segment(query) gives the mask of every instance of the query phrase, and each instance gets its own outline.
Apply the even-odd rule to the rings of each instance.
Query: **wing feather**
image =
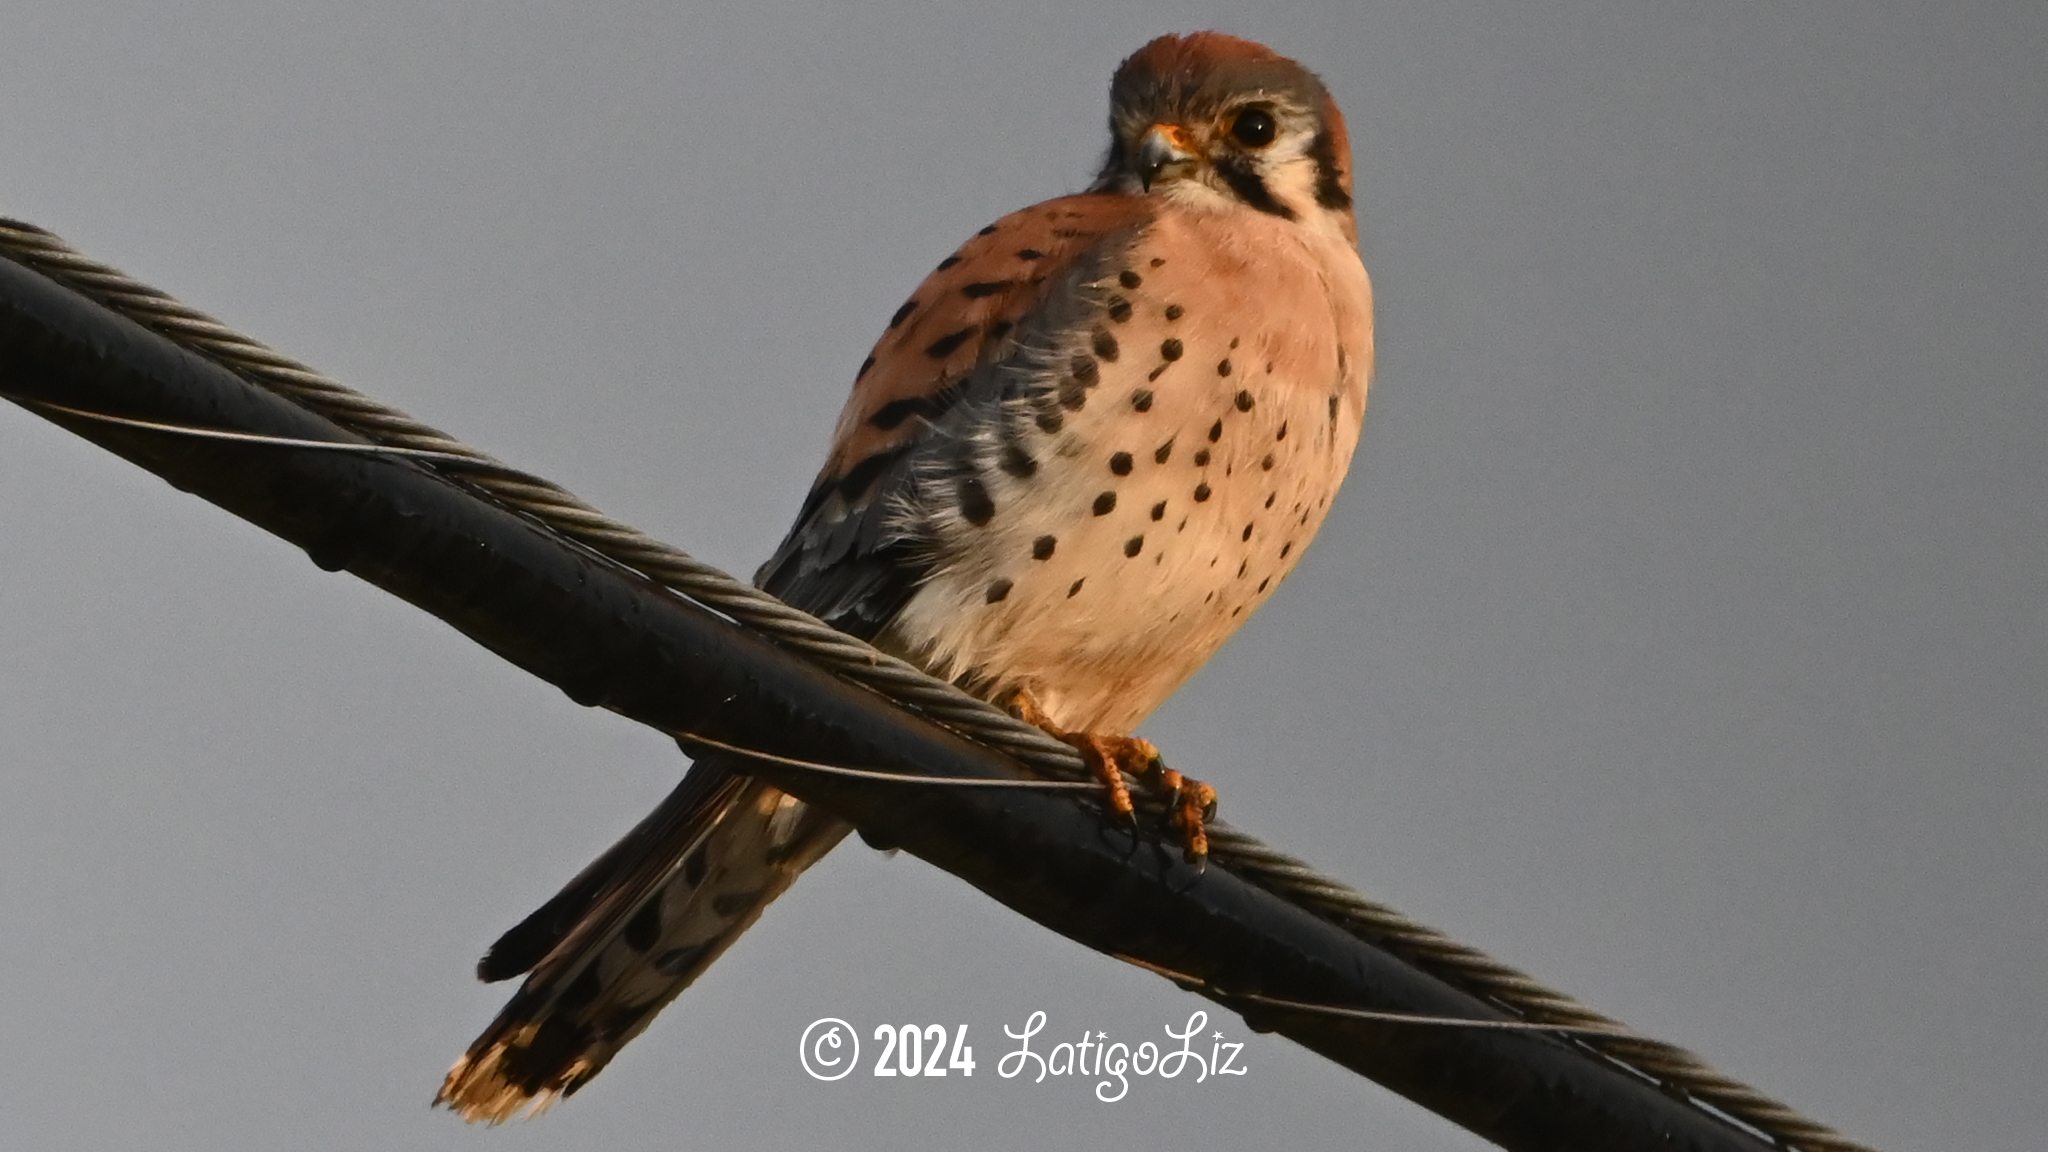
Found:
[[[976,235],[931,273],[898,311],[862,368],[838,424],[828,458],[788,536],[756,576],[758,586],[850,633],[875,640],[928,576],[934,559],[915,515],[919,485],[931,483],[944,447],[987,425],[988,409],[1032,372],[1045,350],[1064,346],[1063,331],[1080,319],[1079,286],[1128,245],[1149,209],[1138,197],[1086,192],[1050,201],[1006,217]]]

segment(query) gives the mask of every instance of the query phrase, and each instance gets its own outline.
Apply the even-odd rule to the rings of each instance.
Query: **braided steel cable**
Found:
[[[1012,757],[1039,775],[1067,781],[1091,778],[1076,751],[1029,724],[661,542],[608,517],[559,486],[516,469],[269,348],[167,295],[75,251],[54,234],[26,223],[0,218],[0,254],[377,445],[438,454],[450,464],[444,478],[757,633],[846,679]],[[1404,960],[1417,968],[1522,1020],[1573,1029],[1564,1042],[1799,1152],[1869,1152],[1873,1150],[1716,1071],[1686,1050],[1642,1035],[1478,950],[1459,943],[1219,820],[1209,826],[1210,862]]]

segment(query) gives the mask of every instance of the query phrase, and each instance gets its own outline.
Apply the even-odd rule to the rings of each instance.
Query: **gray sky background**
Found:
[[[1231,820],[1885,1150],[2038,1149],[2048,1015],[2048,605],[2048,6],[2029,4],[1193,3],[946,5],[391,3],[286,6],[11,0],[0,40],[0,207],[729,570],[747,573],[781,536],[815,467],[853,369],[896,304],[943,253],[1005,211],[1082,187],[1102,148],[1109,72],[1155,33],[1211,26],[1261,39],[1320,70],[1351,120],[1366,259],[1379,292],[1380,373],[1351,483],[1304,566],[1239,638],[1145,729],[1182,769],[1218,784]],[[1085,1084],[1000,1081],[1001,1028],[1044,1008],[1062,1037],[1090,1027],[1134,1043],[1206,1004],[1035,927],[912,857],[838,851],[591,1087],[542,1121],[482,1132],[425,1106],[443,1071],[510,991],[471,981],[475,956],[656,801],[683,765],[660,737],[572,704],[422,615],[11,406],[0,414],[0,1149],[1231,1147],[1477,1149],[1479,1141],[1280,1039],[1246,1035],[1249,1076],[1204,1084],[1141,1082],[1120,1105],[1093,1102]],[[794,1060],[802,1027],[826,1014],[856,1023],[967,1023],[982,1067],[973,1079],[810,1082]]]

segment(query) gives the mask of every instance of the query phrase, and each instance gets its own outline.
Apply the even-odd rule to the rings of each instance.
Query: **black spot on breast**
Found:
[[[1108,301],[1106,309],[1107,313],[1113,321],[1120,323],[1130,321],[1132,314],[1132,305],[1126,298],[1119,296],[1112,296]]]
[[[1150,518],[1154,521],[1159,521],[1163,520],[1167,506],[1167,502],[1163,500],[1155,504],[1150,511]]]
[[[949,356],[970,338],[976,330],[975,326],[971,325],[941,337],[924,349],[927,356],[936,359],[942,359]]]
[[[1035,261],[1044,257],[1044,253],[1038,250],[1029,248],[1025,248],[1018,251],[1016,255],[1019,259],[1030,261]]]
[[[1119,354],[1119,346],[1117,341],[1108,331],[1098,328],[1093,332],[1092,347],[1097,355],[1105,362],[1115,362]]]
[[[964,286],[961,290],[963,295],[971,299],[978,299],[997,294],[1014,285],[1014,281],[986,281],[972,283]]]
[[[1014,326],[1010,320],[1000,320],[991,324],[987,330],[987,338],[992,343],[1003,338],[1011,331]]]
[[[993,518],[995,507],[982,482],[977,477],[969,476],[960,479],[957,485],[957,495],[962,515],[970,523],[976,526],[984,526]]]
[[[1275,434],[1275,441],[1285,441],[1288,430],[1288,424],[1284,421]]]
[[[1115,474],[1120,476],[1129,475],[1133,467],[1133,456],[1127,452],[1119,452],[1112,455],[1109,464],[1111,471]]]
[[[660,900],[651,900],[629,920],[621,936],[626,944],[635,951],[644,953],[650,949],[659,938],[661,917]]]
[[[1231,361],[1228,359],[1224,359],[1217,364],[1217,374],[1222,377],[1227,377],[1232,374],[1233,368]]]
[[[1255,397],[1247,390],[1240,390],[1234,399],[1235,407],[1240,411],[1249,411],[1255,406]]]
[[[1093,502],[1092,507],[1093,514],[1097,516],[1108,515],[1115,507],[1117,498],[1114,491],[1104,491],[1097,496]]]
[[[1270,509],[1273,505],[1276,499],[1277,493],[1269,493],[1264,503],[1264,507]]]
[[[1248,569],[1248,559],[1241,562],[1240,567],[1237,572],[1235,578],[1242,578]]]
[[[1161,267],[1165,263],[1165,259],[1155,257],[1150,260],[1149,263],[1151,267],[1156,268]]]
[[[1082,588],[1085,578],[1077,579],[1071,584],[1067,594],[1068,599],[1074,597]]]
[[[914,298],[905,302],[893,315],[888,325],[889,329],[895,329],[903,323],[915,309],[917,302]]]
[[[1042,561],[1050,558],[1054,553],[1057,542],[1056,537],[1048,534],[1037,537],[1033,544],[1032,551],[1032,559]]]
[[[1171,365],[1162,363],[1151,370],[1147,376],[1147,381],[1156,381],[1161,374]]]
[[[1206,502],[1210,497],[1212,493],[1210,487],[1205,483],[1199,483],[1193,493],[1193,499],[1197,502]]]
[[[1339,407],[1339,395],[1333,394],[1329,399],[1329,418],[1333,423],[1337,419]]]
[[[1170,457],[1175,440],[1169,439],[1156,450],[1154,454],[1155,463],[1162,464],[1166,463]]]
[[[1142,389],[1133,393],[1131,400],[1133,409],[1139,412],[1149,411],[1152,406],[1154,398],[1152,391]]]
[[[1241,540],[1248,541],[1253,533],[1254,527],[1254,523],[1247,523],[1241,535]]]
[[[856,373],[856,382],[863,378],[868,371],[873,367],[876,361],[874,356],[870,355],[864,359]]]
[[[1220,440],[1222,433],[1222,423],[1219,418],[1212,426],[1206,437],[1213,443]]]
[[[1270,583],[1271,578],[1267,577],[1262,579],[1257,588],[1257,592],[1262,593],[1267,590]]]
[[[1165,310],[1165,316],[1167,320],[1172,321],[1178,320],[1184,313],[1184,309],[1181,305],[1175,304],[1171,304]]]
[[[1270,375],[1274,370],[1274,362],[1269,360],[1265,366],[1265,372]]]
[[[1211,458],[1211,454],[1209,450],[1205,448],[1197,450],[1192,459],[1196,467],[1206,467],[1209,463]]]
[[[1275,457],[1272,453],[1268,453],[1262,458],[1261,465],[1262,470],[1269,471],[1273,469],[1275,465]]]
[[[1161,343],[1160,354],[1165,361],[1177,361],[1183,354],[1184,350],[1182,342],[1176,338],[1168,338]]]
[[[936,267],[936,271],[946,271],[962,262],[963,257],[957,254],[944,258]]]
[[[998,229],[996,224],[992,224],[980,230],[976,235],[985,236],[995,233]]]
[[[1048,433],[1057,433],[1063,426],[1064,417],[1062,413],[1056,410],[1048,410],[1037,414],[1034,421],[1042,431]]]
[[[1284,559],[1291,553],[1293,541],[1287,541],[1282,547],[1279,552],[1279,556]]]
[[[1134,271],[1124,269],[1119,276],[1119,283],[1126,289],[1134,290],[1142,285],[1142,277]]]
[[[1086,355],[1076,355],[1069,364],[1073,378],[1085,386],[1092,387],[1099,382],[1099,367],[1094,359]]]
[[[1070,377],[1061,381],[1057,388],[1058,403],[1067,410],[1077,411],[1083,408],[1086,402],[1086,385],[1079,380]]]
[[[1233,337],[1228,344],[1229,349],[1234,350],[1240,346],[1240,337]]]
[[[1001,578],[992,582],[988,587],[986,593],[986,602],[991,604],[999,602],[1005,599],[1012,589],[1013,583],[1009,578]]]
[[[1004,446],[999,456],[999,466],[1003,472],[1020,479],[1031,477],[1037,471],[1037,462],[1017,444],[1011,443]]]
[[[1141,552],[1143,545],[1143,535],[1131,537],[1124,545],[1124,553],[1127,558],[1136,556]]]

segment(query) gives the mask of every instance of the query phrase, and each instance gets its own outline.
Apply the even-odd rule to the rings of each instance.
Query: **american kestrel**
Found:
[[[1157,38],[1123,62],[1112,81],[1109,154],[1090,188],[998,219],[949,255],[900,307],[857,374],[825,464],[785,541],[755,579],[764,590],[990,700],[1020,700],[1045,727],[1111,749],[1203,664],[1290,571],[1322,522],[1358,439],[1374,357],[1371,289],[1357,249],[1348,136],[1336,105],[1314,73],[1260,45],[1213,32]],[[656,811],[491,949],[477,969],[486,981],[533,974],[448,1076],[437,1099],[471,1120],[500,1121],[578,1090],[850,828],[745,774],[743,760],[706,753]]]

